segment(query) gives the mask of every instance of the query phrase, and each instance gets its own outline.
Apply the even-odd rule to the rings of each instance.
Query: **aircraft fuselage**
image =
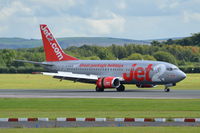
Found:
[[[136,83],[143,84],[164,84],[175,83],[180,81],[186,77],[185,73],[183,72],[174,65],[169,63],[158,61],[154,61],[132,60],[131,61],[125,60],[75,60],[73,61],[64,61],[48,62],[48,64],[52,64],[52,66],[46,68],[52,71],[57,71],[70,72],[78,74],[97,75],[100,77],[112,76],[115,77],[123,78],[125,84],[138,84]]]

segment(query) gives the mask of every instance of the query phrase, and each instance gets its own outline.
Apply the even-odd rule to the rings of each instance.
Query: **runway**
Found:
[[[162,90],[158,90],[154,89],[150,90],[144,89],[131,90],[127,90],[124,92],[117,92],[113,89],[107,90],[104,91],[106,92],[95,92],[94,90],[88,89],[72,89],[74,90],[68,89],[0,89],[0,97],[3,98],[135,98],[154,99],[200,99],[200,90],[171,90],[171,92],[165,92]]]

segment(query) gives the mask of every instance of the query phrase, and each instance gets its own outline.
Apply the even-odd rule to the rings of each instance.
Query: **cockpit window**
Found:
[[[167,68],[168,71],[178,70],[178,68],[176,67],[174,68]]]
[[[170,68],[167,68],[168,71],[172,71],[174,69]]]

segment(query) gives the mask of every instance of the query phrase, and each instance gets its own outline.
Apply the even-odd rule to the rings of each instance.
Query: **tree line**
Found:
[[[191,37],[187,37],[179,39],[174,39],[176,40],[170,39],[169,39],[166,41],[161,42],[155,41],[153,41],[153,44],[160,45],[164,44],[169,45],[174,45],[189,46],[200,46],[200,33],[193,33]]]
[[[175,44],[171,45],[168,45],[164,43],[152,42],[152,45],[141,45],[133,44],[117,45],[113,44],[110,46],[105,47],[101,46],[89,45],[84,45],[80,47],[73,46],[65,49],[64,50],[67,54],[71,55],[80,59],[89,60],[150,60],[165,61],[179,66],[183,71],[188,72],[200,72],[200,47],[196,46],[183,46]],[[0,73],[30,73],[36,71],[46,71],[42,67],[26,63],[16,62],[15,59],[25,60],[36,61],[40,62],[45,61],[45,57],[43,47],[39,47],[37,48],[15,49],[0,49]]]

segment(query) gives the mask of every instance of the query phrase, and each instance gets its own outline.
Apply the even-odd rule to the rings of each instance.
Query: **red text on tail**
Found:
[[[48,25],[42,24],[41,23],[40,27],[43,43],[45,53],[46,57],[46,61],[59,61],[74,60],[78,60],[78,59],[69,55],[65,54],[56,40],[53,36],[51,32],[47,26]]]

